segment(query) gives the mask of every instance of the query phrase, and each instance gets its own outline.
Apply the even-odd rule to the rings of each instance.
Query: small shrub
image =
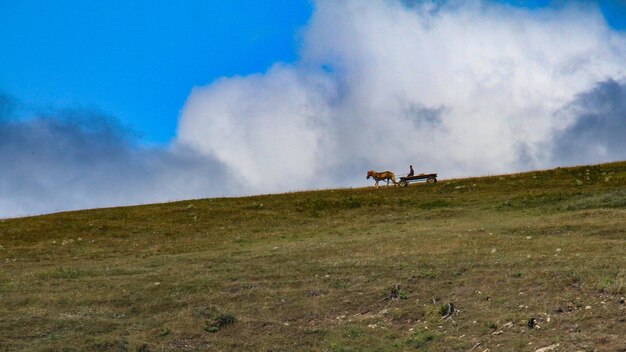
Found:
[[[430,268],[419,268],[414,272],[413,276],[423,279],[432,279],[437,277],[438,275],[439,274],[432,269]]]
[[[453,314],[455,310],[454,304],[452,303],[448,303],[443,305],[442,305],[439,310],[439,314],[443,317],[445,317],[449,316]]]
[[[349,282],[345,281],[336,281],[330,285],[331,288],[338,289],[345,289],[350,287],[353,285]]]
[[[418,349],[424,347],[429,343],[435,340],[440,336],[435,333],[430,331],[424,330],[416,330],[413,334],[409,339],[408,343]]]
[[[408,293],[400,288],[400,285],[396,284],[397,285],[394,285],[390,292],[385,298],[393,301],[398,299],[405,300],[408,298]]]
[[[351,339],[354,339],[362,337],[365,333],[365,332],[361,327],[357,326],[350,326],[347,330],[345,334],[345,336]]]
[[[605,292],[612,294],[623,294],[626,290],[626,283],[624,279],[619,277],[604,276],[599,279],[596,286],[598,291]]]
[[[408,294],[407,292],[403,290],[399,290],[398,293],[398,298],[402,300],[407,300],[408,298]]]
[[[236,320],[234,316],[229,314],[219,314],[213,318],[215,319],[205,321],[205,331],[212,333],[216,333],[224,327],[234,324]]]
[[[170,334],[171,331],[170,330],[168,327],[164,327],[159,331],[158,336],[160,337],[164,337]]]

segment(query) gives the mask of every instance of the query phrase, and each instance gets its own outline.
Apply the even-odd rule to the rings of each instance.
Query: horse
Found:
[[[389,185],[389,181],[391,181],[397,186],[396,178],[394,173],[390,171],[378,172],[372,171],[374,170],[369,170],[367,173],[367,178],[368,180],[371,176],[376,182],[374,187],[378,188],[378,182],[382,180],[386,180],[387,182],[387,186]]]

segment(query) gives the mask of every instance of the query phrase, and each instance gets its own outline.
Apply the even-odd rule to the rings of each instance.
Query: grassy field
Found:
[[[489,177],[449,180],[400,188],[330,190],[243,198],[194,200],[163,204],[82,211],[0,221],[0,351],[480,351],[532,351],[552,345],[552,351],[626,351],[626,304],[620,302],[626,291],[626,162]]]

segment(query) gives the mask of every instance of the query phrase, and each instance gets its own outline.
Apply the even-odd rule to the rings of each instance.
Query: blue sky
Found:
[[[244,75],[264,71],[274,62],[291,62],[296,60],[299,42],[298,30],[306,24],[312,12],[312,4],[307,0],[171,1],[75,1],[71,0],[39,1],[27,0],[17,1],[1,0],[0,5],[0,90],[34,109],[77,107],[94,110],[115,117],[138,133],[141,141],[164,144],[174,136],[179,112],[192,87],[205,85],[222,76]],[[625,1],[605,1],[600,3],[604,14],[614,28],[626,28]],[[564,2],[508,0],[504,2],[517,6],[535,8],[558,5]]]
[[[227,1],[79,1],[70,0],[48,1],[16,1],[0,0],[0,90],[36,109],[78,107],[95,110],[117,118],[140,134],[141,139],[151,142],[165,142],[174,136],[178,113],[193,86],[204,85],[221,76],[243,75],[263,71],[275,61],[293,61],[297,51],[297,29],[305,24],[310,15],[311,5],[307,0]]]

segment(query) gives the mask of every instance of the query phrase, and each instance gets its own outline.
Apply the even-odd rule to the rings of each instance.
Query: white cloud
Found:
[[[178,133],[180,142],[193,146],[213,156],[229,166],[237,177],[246,183],[248,189],[269,191],[284,189],[286,181],[293,187],[304,187],[316,182],[312,173],[325,158],[317,153],[324,149],[326,118],[329,112],[327,104],[328,84],[323,77],[308,76],[304,71],[280,65],[276,65],[263,75],[255,75],[242,78],[223,79],[206,88],[195,88],[189,98],[179,125]]]
[[[552,140],[558,133],[576,122],[577,117],[562,112],[579,94],[592,89],[599,81],[625,78],[626,41],[623,35],[609,29],[599,11],[592,6],[531,10],[478,2],[448,4],[436,9],[430,4],[407,6],[398,1],[340,1],[318,0],[312,20],[303,31],[301,59],[292,65],[278,64],[263,74],[222,79],[205,87],[194,89],[182,112],[179,124],[178,139],[221,161],[249,186],[246,192],[272,192],[314,187],[365,184],[364,173],[369,168],[405,172],[409,164],[415,165],[417,172],[439,172],[443,177],[486,174],[550,166],[558,163],[550,153]]]

